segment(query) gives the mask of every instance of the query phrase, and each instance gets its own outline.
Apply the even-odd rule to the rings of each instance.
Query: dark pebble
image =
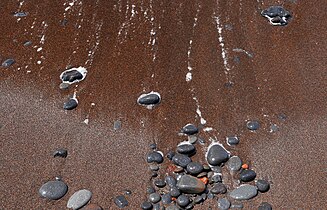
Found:
[[[120,208],[124,208],[124,207],[128,206],[128,202],[125,197],[126,196],[121,195],[119,196],[118,196],[114,199],[114,203]]]
[[[195,175],[201,173],[203,170],[203,165],[200,163],[196,162],[192,162],[188,164],[186,170],[187,168],[187,172],[193,175]]]
[[[57,200],[61,198],[67,193],[68,187],[64,182],[56,180],[57,181],[48,181],[47,183],[43,184],[39,190],[39,193],[41,196],[50,200]]]
[[[66,149],[57,149],[53,154],[54,157],[59,157],[66,158],[68,154],[68,153]]]
[[[234,156],[230,158],[226,164],[228,169],[232,172],[239,171],[241,169],[242,165],[242,161],[238,156]]]
[[[279,113],[281,114],[278,114],[277,118],[278,116],[278,120],[279,119],[283,121],[285,121],[287,119],[287,115],[283,113]]]
[[[174,158],[175,152],[171,151],[170,151],[169,151],[166,156],[169,160],[172,160],[173,156]]]
[[[146,190],[148,194],[150,194],[155,192],[155,189],[151,186],[149,186],[149,188],[148,186]]]
[[[147,93],[149,94],[144,94],[138,98],[137,102],[142,105],[152,105],[159,104],[161,99],[159,95],[155,93]]]
[[[25,41],[23,45],[26,47],[32,45],[32,41],[26,41],[26,43]]]
[[[26,12],[16,12],[12,15],[15,17],[25,17],[29,14]]]
[[[71,110],[77,107],[78,103],[78,101],[74,98],[70,98],[66,103],[65,101],[63,108],[66,110]]]
[[[193,135],[198,133],[198,129],[195,125],[191,124],[189,124],[185,125],[182,129],[181,132],[187,135]]]
[[[152,205],[150,202],[146,201],[141,204],[141,208],[144,210],[151,210],[153,206]]]
[[[189,194],[198,194],[204,192],[206,188],[205,184],[199,179],[195,177],[188,175],[184,175],[178,180],[177,185],[178,189],[182,192]]]
[[[168,193],[163,195],[162,195],[161,199],[163,204],[166,204],[164,205],[169,204],[172,202],[172,196]]]
[[[159,203],[155,203],[157,204],[153,204],[153,210],[162,210],[163,208],[162,209]]]
[[[150,149],[155,150],[157,147],[158,146],[154,143],[153,143],[151,144],[150,145]]]
[[[182,144],[177,147],[177,152],[181,154],[185,154],[190,155],[194,154],[196,151],[194,145],[190,144]]]
[[[115,122],[114,120],[114,130],[116,131],[121,129],[122,125],[121,121],[120,120],[116,120]]]
[[[227,161],[229,158],[229,152],[226,151],[221,145],[217,144],[210,146],[208,153],[207,154],[207,160],[210,165],[214,166],[218,166],[223,163]]]
[[[67,90],[69,88],[70,84],[66,83],[62,83],[59,85],[59,89],[63,90]]]
[[[197,195],[194,199],[194,203],[198,204],[202,202],[203,202],[203,197],[198,195],[198,197]]]
[[[159,179],[154,181],[155,186],[160,187],[158,188],[162,188],[166,186],[166,184],[164,180]]]
[[[206,143],[205,139],[201,138],[200,136],[198,139],[199,144],[204,145]]]
[[[190,210],[194,208],[194,206],[191,202],[189,205],[185,207],[185,210]]]
[[[222,182],[222,178],[221,175],[217,174],[213,176],[212,176],[210,180],[210,182],[215,183]]]
[[[67,71],[62,74],[61,77],[62,81],[65,82],[71,82],[71,83],[75,81],[76,80],[82,80],[83,78],[83,74],[76,70],[70,70],[72,71]]]
[[[176,187],[171,187],[170,191],[170,195],[173,197],[177,197],[181,194],[180,190]]]
[[[132,194],[132,191],[130,190],[125,190],[125,195],[129,195],[128,196]]]
[[[229,145],[235,145],[239,144],[239,138],[236,136],[230,136],[226,138],[228,146]]]
[[[15,62],[15,60],[11,58],[8,58],[10,59],[6,59],[2,64],[2,67],[7,68],[14,64]]]
[[[263,16],[267,18],[269,18],[268,19],[272,25],[276,25],[283,26],[287,25],[289,20],[291,17],[291,16],[290,12],[286,10],[281,6],[272,6],[267,9],[262,11],[261,14]]]
[[[210,192],[214,194],[225,194],[227,191],[227,189],[225,185],[221,183],[217,183],[211,188]]]
[[[210,169],[214,172],[217,173],[222,173],[222,168],[219,166],[214,166]]]
[[[204,202],[207,198],[207,194],[205,193],[204,192],[201,196]]]
[[[241,203],[233,203],[231,206],[232,209],[243,209],[244,205]]]
[[[177,204],[182,207],[186,207],[190,202],[190,201],[189,197],[186,196],[182,194],[183,195],[180,195],[177,199]]]
[[[259,129],[260,125],[259,121],[255,120],[249,120],[251,121],[247,121],[246,125],[248,129],[254,131]]]
[[[152,171],[158,171],[159,170],[159,166],[157,165],[152,164],[149,166]]]
[[[218,201],[218,209],[223,210],[228,210],[231,205],[230,201],[229,201],[225,198],[219,198]]]
[[[153,176],[153,178],[158,176],[158,172],[154,171],[152,171],[151,176],[152,178]]]
[[[268,181],[264,180],[257,180],[255,184],[256,184],[258,191],[262,193],[266,192],[270,189],[270,185]]]
[[[272,208],[271,204],[270,204],[266,202],[263,202],[259,205],[258,210],[272,210]]]
[[[212,193],[208,193],[207,196],[208,199],[213,199],[214,198],[214,194]]]
[[[147,162],[150,163],[155,162],[159,164],[163,162],[163,157],[159,152],[153,151],[154,152],[150,152],[147,156]]]
[[[153,203],[156,203],[160,201],[161,199],[161,198],[160,194],[156,193],[153,193],[149,195],[149,201]]]
[[[249,182],[254,180],[256,176],[256,175],[255,171],[254,171],[250,169],[246,170],[243,170],[240,174],[240,180],[244,182]]]
[[[191,160],[187,155],[179,154],[175,154],[175,155],[172,160],[175,164],[180,166],[184,168],[191,162]]]
[[[166,176],[165,179],[166,184],[170,187],[175,187],[177,183],[177,181],[174,177],[170,176]]]

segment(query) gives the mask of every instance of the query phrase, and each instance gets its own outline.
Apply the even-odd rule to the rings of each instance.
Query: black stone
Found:
[[[163,157],[159,152],[153,151],[154,152],[150,152],[147,156],[147,162],[150,163],[154,162],[159,164],[163,162]]]
[[[153,206],[152,205],[150,202],[146,201],[141,204],[141,208],[144,210],[151,210]]]
[[[214,166],[218,166],[225,162],[229,159],[229,153],[221,146],[217,144],[212,146],[211,146],[207,154],[207,160],[209,164]]]
[[[138,103],[144,105],[154,105],[160,103],[160,99],[159,95],[152,93],[148,94],[146,94],[146,95],[138,99]]]
[[[182,207],[186,207],[190,202],[190,201],[189,197],[186,196],[182,194],[183,195],[180,195],[177,199],[177,204]]]
[[[185,154],[190,155],[194,154],[196,151],[195,147],[193,146],[195,145],[189,144],[181,144],[183,145],[179,145],[177,148],[177,152],[181,154]]]
[[[187,124],[189,125],[185,125],[182,129],[181,132],[187,135],[193,135],[198,133],[198,129],[195,125],[191,124]]]
[[[270,189],[270,185],[268,181],[264,180],[257,180],[256,183],[257,188],[259,192],[263,193],[268,191]]]
[[[230,145],[235,145],[239,144],[239,138],[236,136],[231,136],[227,137],[227,143]]]
[[[185,207],[185,210],[190,210],[194,208],[194,206],[191,202],[189,205]]]
[[[114,203],[120,208],[124,208],[124,207],[128,206],[128,202],[125,197],[126,196],[121,195],[119,196],[118,196],[114,199]]]
[[[263,16],[269,19],[270,23],[274,25],[278,25],[283,26],[287,25],[290,18],[292,17],[289,11],[285,10],[282,6],[272,6],[267,9],[262,11],[261,14]]]
[[[155,192],[155,189],[151,186],[149,186],[149,188],[148,186],[146,190],[148,194],[151,194]]]
[[[221,175],[217,174],[217,175],[212,176],[210,180],[210,182],[216,183],[221,182],[222,182],[222,178]]]
[[[213,199],[214,198],[214,194],[210,192],[210,193],[207,194],[207,198],[209,199]]]
[[[153,177],[153,178],[158,176],[158,173],[156,171],[152,171],[151,177]]]
[[[201,173],[203,170],[203,165],[200,163],[196,162],[192,162],[188,164],[186,170],[187,168],[187,172],[193,175],[195,175]]]
[[[202,196],[199,195],[194,198],[194,203],[198,204],[202,202],[204,201],[202,200],[204,200]]]
[[[254,131],[259,129],[260,125],[259,121],[255,120],[251,120],[247,122],[246,125],[248,129]]]
[[[171,151],[170,151],[169,151],[166,156],[169,160],[172,160],[173,156],[174,158],[175,152]]]
[[[125,190],[125,194],[127,195],[131,195],[132,193],[132,191],[130,190]]]
[[[171,188],[176,186],[177,182],[177,181],[174,177],[170,176],[166,176],[165,179],[166,184],[170,187],[171,187]]]
[[[78,105],[78,103],[76,99],[72,98],[70,98],[66,103],[65,101],[63,108],[66,110],[71,110],[77,107]]]
[[[151,149],[155,150],[157,147],[158,146],[154,143],[150,144],[150,149]]]
[[[259,205],[258,210],[272,210],[272,208],[271,204],[270,204],[266,202],[263,202]]]
[[[170,204],[172,201],[172,196],[168,193],[163,195],[162,194],[161,200],[162,198],[162,203],[165,204]]]
[[[156,193],[153,193],[149,195],[149,198],[150,202],[155,203],[159,202],[161,199],[161,198],[160,194]]]
[[[2,64],[2,67],[7,68],[14,64],[15,62],[15,60],[11,58],[8,58],[10,59],[6,59]]]
[[[158,188],[162,188],[166,186],[166,184],[164,180],[159,179],[154,181],[155,186],[160,187]]]
[[[175,155],[172,160],[175,164],[180,166],[184,168],[191,162],[193,161],[186,155],[180,154],[175,154]]]
[[[29,14],[26,12],[16,12],[12,15],[15,17],[25,17]]]
[[[217,183],[211,188],[210,192],[214,194],[225,194],[227,191],[227,189],[225,185],[221,183]]]
[[[255,171],[254,171],[250,169],[246,170],[243,170],[240,174],[240,180],[244,182],[249,182],[254,180],[256,176],[256,175]]]
[[[178,197],[181,193],[181,191],[176,187],[171,187],[170,191],[170,195],[174,197]]]
[[[68,153],[66,149],[57,149],[53,154],[54,157],[59,157],[66,158],[68,154]]]
[[[65,82],[74,82],[75,80],[79,80],[83,79],[83,76],[79,71],[75,70],[71,70],[71,71],[64,72],[61,77],[62,81]]]

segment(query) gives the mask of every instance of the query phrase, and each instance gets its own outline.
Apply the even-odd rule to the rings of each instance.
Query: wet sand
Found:
[[[93,192],[91,203],[96,203],[107,209],[116,209],[112,199],[129,188],[133,194],[126,197],[130,203],[128,209],[137,209],[146,198],[146,188],[150,183],[150,171],[145,159],[150,144],[155,142],[165,154],[186,138],[177,135],[181,127],[188,123],[201,124],[201,119],[206,121],[205,127],[214,128],[208,132],[201,130],[199,136],[205,139],[206,146],[197,145],[198,152],[195,158],[204,162],[204,154],[210,138],[218,139],[234,155],[238,155],[256,171],[259,178],[266,178],[272,183],[270,191],[244,203],[244,209],[255,209],[263,201],[271,203],[275,209],[322,209],[326,204],[325,194],[326,186],[326,115],[327,75],[325,70],[327,49],[326,30],[323,23],[327,21],[323,15],[327,8],[322,0],[313,2],[291,1],[197,1],[190,3],[183,1],[166,2],[138,1],[6,1],[2,3],[0,10],[2,17],[0,56],[1,62],[7,58],[14,58],[17,63],[6,69],[0,67],[0,159],[1,176],[0,209],[65,209],[69,197],[77,190],[85,188]],[[60,175],[69,187],[68,195],[57,201],[48,201],[39,197],[38,190],[42,184]],[[287,27],[271,26],[260,14],[261,10],[276,4],[282,5],[294,15]],[[88,72],[86,79],[64,91],[59,89],[61,71],[73,66],[87,68]],[[136,104],[139,95],[154,90],[162,95],[162,103],[152,111]],[[71,111],[64,111],[62,105],[75,90],[79,103],[78,107]],[[262,127],[256,132],[249,132],[244,125],[247,119],[258,119]],[[239,135],[241,143],[237,146],[229,147],[224,140],[227,135]],[[58,148],[66,148],[69,154],[66,159],[52,158],[52,152]],[[208,201],[194,209],[218,208],[216,201]],[[12,14],[17,11],[26,11],[29,15],[18,20]],[[122,129],[115,131],[112,126],[116,120],[122,121]],[[279,127],[277,132],[270,132],[271,123]],[[186,73],[192,73],[192,81],[186,82]],[[286,121],[277,118],[282,112],[287,116]],[[32,41],[32,46],[23,46],[26,40]],[[168,163],[164,163],[161,170],[162,176]],[[232,187],[230,180],[226,180],[228,187]],[[86,125],[84,119],[90,119]]]

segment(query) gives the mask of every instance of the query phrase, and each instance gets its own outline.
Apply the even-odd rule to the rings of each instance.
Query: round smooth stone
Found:
[[[160,203],[155,203],[157,204],[153,204],[153,210],[162,210],[161,205],[160,207]]]
[[[156,186],[160,188],[162,188],[166,186],[166,184],[164,180],[158,179],[154,181],[155,186]]]
[[[225,148],[224,148],[220,145],[219,144],[215,144],[210,147],[208,152],[207,155],[207,160],[210,165],[214,166],[218,166],[223,163],[227,161],[229,158],[229,152],[227,152]]]
[[[172,160],[173,156],[174,158],[175,152],[171,151],[170,151],[169,151],[166,156],[169,160]]]
[[[181,194],[180,190],[176,187],[171,187],[170,191],[170,195],[173,197],[177,197]]]
[[[260,125],[259,121],[255,120],[251,120],[247,122],[246,125],[248,129],[254,131],[259,129]]]
[[[43,184],[39,190],[39,194],[43,197],[52,200],[57,200],[61,198],[67,193],[68,187],[64,182],[58,180],[56,181],[48,181],[47,183]]]
[[[228,210],[231,205],[230,201],[229,201],[225,198],[219,198],[218,201],[218,209],[223,210]]]
[[[270,185],[268,181],[264,180],[257,180],[255,184],[256,184],[258,191],[262,193],[266,192],[270,189]]]
[[[151,186],[147,187],[147,190],[146,190],[148,194],[151,194],[155,192],[155,189]]]
[[[230,136],[226,138],[228,146],[229,145],[235,145],[239,144],[239,138],[236,136]]]
[[[141,204],[141,208],[144,210],[151,210],[153,206],[152,205],[150,202],[146,201]]]
[[[186,207],[190,202],[190,201],[189,197],[186,196],[182,194],[183,195],[180,195],[177,199],[177,204],[182,207]]]
[[[147,156],[147,161],[148,163],[152,163],[154,162],[159,164],[163,162],[163,155],[162,157],[161,153],[154,151],[152,152],[150,152]]]
[[[233,172],[238,171],[241,169],[242,165],[242,161],[238,156],[234,156],[232,157],[228,160],[226,164],[228,169]]]
[[[190,155],[194,154],[196,151],[195,147],[193,146],[195,145],[189,144],[182,144],[177,147],[177,152],[181,154],[185,154]]]
[[[59,89],[63,90],[67,90],[69,88],[70,84],[68,83],[62,83],[59,85]]]
[[[194,208],[194,206],[191,202],[189,205],[185,207],[185,210],[190,210]]]
[[[152,165],[152,164],[148,167],[150,167],[151,171],[158,171],[159,170],[159,166],[157,165]]]
[[[175,164],[180,166],[184,168],[191,162],[192,162],[191,157],[190,159],[187,155],[179,154],[175,154],[175,155],[172,160]]]
[[[222,168],[219,166],[214,166],[210,169],[214,172],[217,173],[222,173]]]
[[[197,136],[193,135],[189,136],[188,135],[188,139],[189,143],[194,144],[197,140]]]
[[[249,182],[254,180],[256,176],[256,175],[255,171],[254,171],[250,169],[246,170],[243,170],[240,174],[240,180],[244,182]]]
[[[155,93],[147,93],[149,94],[144,94],[138,98],[137,102],[142,105],[152,105],[159,104],[161,99],[159,95]]]
[[[68,153],[66,149],[57,149],[53,154],[54,157],[59,157],[66,158],[68,154]]]
[[[270,204],[266,202],[263,202],[259,205],[258,210],[272,210],[272,208],[271,204]]]
[[[204,201],[203,197],[199,195],[194,198],[194,203],[197,204],[198,204]]]
[[[156,193],[153,193],[149,195],[149,201],[153,203],[156,203],[160,201],[161,199],[161,198],[160,194]]]
[[[88,190],[84,189],[76,192],[70,197],[67,204],[67,208],[78,209],[82,207],[89,202],[92,196],[92,193]]]
[[[67,82],[74,82],[76,80],[82,80],[84,77],[82,73],[80,71],[76,70],[73,70],[69,71],[65,71],[61,76],[62,81]]]
[[[235,189],[230,193],[230,197],[236,200],[247,200],[252,198],[256,196],[257,194],[257,188],[254,186],[246,184],[244,184]]]
[[[177,183],[177,181],[174,177],[170,176],[166,176],[165,179],[166,184],[170,187],[175,187]]]
[[[74,98],[70,98],[67,102],[64,103],[63,108],[66,110],[71,110],[75,109],[78,105],[78,101]]]
[[[189,194],[196,194],[204,192],[206,188],[205,184],[199,179],[195,177],[188,175],[184,175],[178,180],[177,185],[178,189],[182,192]]]
[[[217,183],[211,188],[210,192],[214,194],[225,194],[227,191],[227,189],[225,185],[221,183]]]
[[[170,204],[172,201],[172,195],[171,197],[170,193],[168,193],[163,195],[162,195],[161,199],[163,204],[166,205],[166,204]]]
[[[203,170],[203,165],[200,163],[196,162],[192,162],[188,164],[186,170],[187,168],[187,172],[193,175],[195,175],[201,173],[204,169]]]
[[[193,135],[198,133],[198,129],[195,125],[191,124],[189,124],[185,125],[182,129],[182,133],[186,134],[187,135]]]

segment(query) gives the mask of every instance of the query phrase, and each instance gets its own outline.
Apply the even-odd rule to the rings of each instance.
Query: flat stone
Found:
[[[218,201],[218,209],[223,210],[228,210],[231,205],[230,201],[229,201],[225,198],[219,198]]]
[[[66,158],[68,154],[68,153],[66,149],[56,149],[58,150],[54,151],[53,156],[55,157],[59,157]]]
[[[102,210],[104,209],[96,204],[89,204],[87,205],[80,210]]]
[[[233,172],[238,171],[241,169],[242,165],[242,160],[237,156],[233,156],[227,161],[226,165],[229,170]]]
[[[180,166],[184,168],[192,161],[187,155],[179,154],[175,154],[173,158],[172,159],[172,160],[175,164]]]
[[[201,173],[204,169],[203,170],[203,165],[200,163],[196,162],[192,162],[188,164],[186,168],[188,173],[189,173],[193,175],[195,175]]]
[[[170,176],[166,176],[165,179],[166,184],[170,187],[175,187],[177,183],[177,181],[174,177]]]
[[[185,125],[182,129],[181,132],[187,135],[193,135],[198,133],[198,129],[195,125],[191,124],[189,124]]]
[[[221,175],[217,174],[213,176],[212,176],[210,180],[210,182],[215,183],[222,182],[222,178]]]
[[[190,201],[189,197],[186,196],[182,194],[183,195],[180,195],[177,199],[177,204],[182,207],[186,207],[190,202]]]
[[[271,204],[270,204],[266,202],[263,202],[259,205],[258,210],[272,210],[272,208]]]
[[[146,201],[141,204],[141,208],[144,210],[149,210],[153,208],[151,207],[153,207],[151,203],[147,201]]]
[[[250,169],[246,170],[243,170],[240,174],[240,180],[244,182],[249,182],[254,180],[256,176],[256,175],[255,171],[254,171]]]
[[[170,194],[171,196],[176,198],[177,197],[181,194],[181,191],[176,187],[171,187],[170,192]]]
[[[226,137],[227,144],[230,145],[235,145],[239,144],[239,138],[236,136],[230,136]]]
[[[260,125],[259,121],[255,120],[250,120],[248,121],[247,121],[246,125],[249,130],[254,131],[259,129]]]
[[[200,173],[195,177],[201,178],[204,177],[207,177],[207,172],[202,172]]]
[[[148,163],[152,163],[154,162],[159,164],[163,162],[163,158],[162,154],[156,151],[155,151],[148,153],[147,157],[147,161]]]
[[[220,145],[218,144],[216,144],[209,147],[209,151],[207,153],[207,160],[210,165],[215,166],[221,165],[222,163],[226,162],[229,158],[230,153]]]
[[[270,189],[270,185],[268,181],[264,180],[259,179],[261,180],[257,180],[255,183],[259,192],[263,193],[268,191]]]
[[[114,199],[114,203],[120,208],[124,208],[124,207],[128,206],[128,202],[126,198],[124,197],[126,196],[121,195],[119,196],[118,196]]]
[[[67,70],[62,73],[61,77],[60,77],[63,82],[75,83],[73,82],[78,81],[83,80],[84,76],[80,71],[76,69],[71,69],[73,70]]]
[[[195,177],[188,175],[184,175],[178,180],[177,185],[178,189],[182,192],[184,193],[191,194],[198,194],[203,192],[206,188],[205,184],[202,181]]]
[[[167,205],[166,210],[179,210],[181,209],[177,207],[177,206],[173,204],[168,206]]]
[[[23,45],[26,47],[32,45],[32,41],[25,41]]]
[[[160,169],[158,165],[152,164],[150,164],[149,168],[153,171],[158,171]]]
[[[69,88],[70,84],[68,83],[62,83],[59,85],[59,89],[63,90],[67,90]]]
[[[291,16],[290,12],[286,10],[281,6],[272,6],[266,9],[261,12],[261,15],[267,18],[272,25],[277,26],[283,26],[287,25]]]
[[[39,190],[39,194],[43,197],[52,200],[57,200],[61,198],[67,193],[68,187],[64,182],[58,180],[56,181],[48,181],[47,183],[43,184]]]
[[[195,204],[198,204],[204,201],[203,197],[199,195],[198,195],[193,199],[195,200],[193,200]],[[204,193],[204,195],[205,195],[205,194]]]
[[[233,203],[230,208],[233,209],[243,209],[244,205],[241,203]]]
[[[155,186],[160,187],[158,188],[162,188],[166,186],[166,185],[165,181],[161,179],[158,179],[154,181]]]
[[[15,62],[15,60],[11,58],[8,58],[10,59],[6,59],[2,64],[2,67],[7,68],[14,64]]]
[[[189,205],[185,207],[185,210],[190,210],[194,208],[194,206],[191,202]]]
[[[188,139],[189,143],[194,144],[197,140],[197,136],[193,135],[189,136],[188,135]]]
[[[141,105],[155,105],[160,103],[161,99],[160,94],[159,94],[156,92],[149,92],[151,93],[143,94],[138,98],[137,103]]]
[[[66,102],[64,103],[63,108],[66,110],[71,110],[75,109],[78,105],[78,102],[76,98],[71,98]]]
[[[214,194],[225,194],[227,191],[227,189],[225,185],[221,183],[217,183],[211,188],[210,192]]]
[[[84,189],[76,192],[70,197],[67,204],[67,208],[78,209],[82,207],[89,202],[92,196],[92,193],[88,190]]]
[[[177,147],[177,152],[181,154],[185,154],[190,155],[194,154],[196,151],[195,147],[193,146],[195,145],[189,144],[182,144],[178,146]]]
[[[172,201],[172,197],[170,193],[167,193],[161,196],[162,203],[165,204],[163,205],[170,204]]]
[[[149,201],[153,203],[156,203],[160,201],[161,199],[161,198],[160,194],[156,193],[153,193],[149,195]]]
[[[151,186],[149,186],[149,188],[148,186],[146,190],[148,194],[151,194],[155,192],[155,188],[154,188]]]
[[[254,186],[246,184],[244,184],[235,189],[230,193],[230,197],[236,200],[247,200],[252,198],[256,196],[257,194],[257,188]]]
[[[25,17],[29,14],[26,12],[16,12],[12,15],[15,17]]]

